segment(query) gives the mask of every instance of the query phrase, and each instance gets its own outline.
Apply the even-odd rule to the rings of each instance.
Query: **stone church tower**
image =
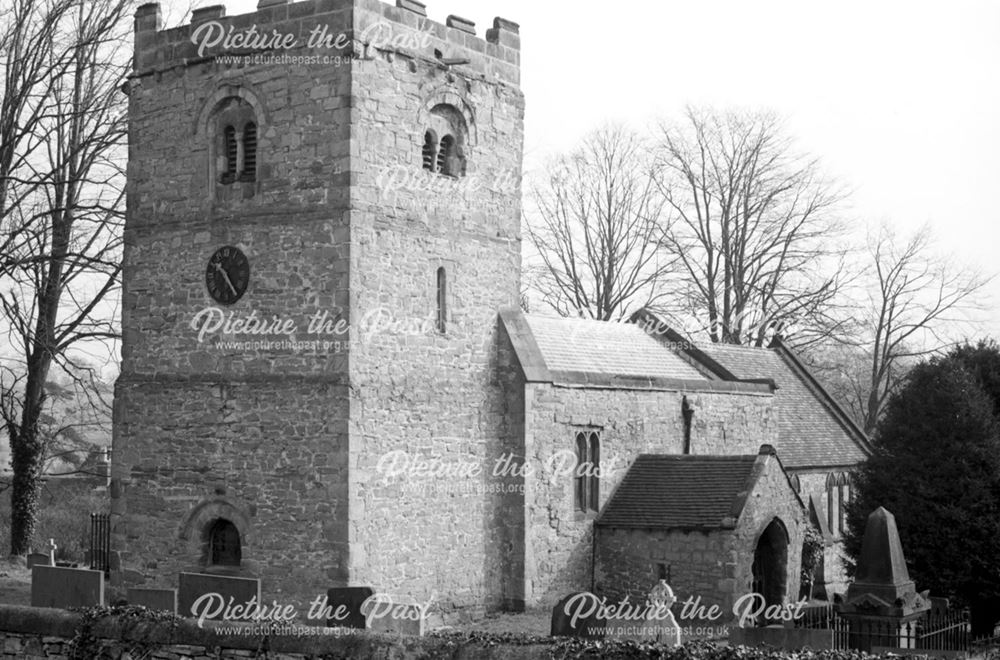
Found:
[[[461,612],[517,605],[523,597],[510,559],[523,531],[523,502],[483,492],[411,489],[405,479],[386,479],[379,467],[385,456],[398,450],[485,464],[504,451],[511,414],[503,402],[497,311],[518,301],[520,261],[520,187],[524,103],[519,87],[518,25],[498,18],[481,38],[472,23],[451,15],[445,25],[429,20],[416,0],[304,0],[290,4],[264,0],[256,13],[227,18],[221,5],[195,10],[191,24],[162,31],[158,4],[145,4],[136,12],[134,69],[130,78],[128,196],[123,279],[123,362],[116,389],[113,455],[113,545],[122,558],[117,580],[174,587],[179,570],[260,577],[265,599],[304,604],[332,586],[367,585]]]

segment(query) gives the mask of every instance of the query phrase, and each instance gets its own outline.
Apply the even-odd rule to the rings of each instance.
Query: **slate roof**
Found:
[[[864,460],[867,454],[867,441],[863,434],[814,379],[788,349],[779,346],[771,349],[719,344],[699,344],[699,348],[738,378],[765,378],[773,380],[777,386],[774,408],[778,419],[779,437],[775,445],[786,468],[822,467],[851,465]]]
[[[534,338],[545,364],[550,371],[565,372],[577,372],[632,377],[702,380],[707,379],[701,372],[673,351],[668,349],[637,325],[629,323],[607,322],[583,319],[538,316],[525,314],[524,318]]]
[[[637,457],[596,521],[596,525],[606,527],[655,529],[733,529],[756,479],[754,468],[758,455],[710,456],[642,454]]]

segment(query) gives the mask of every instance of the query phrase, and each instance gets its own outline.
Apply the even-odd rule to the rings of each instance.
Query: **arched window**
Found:
[[[588,483],[589,509],[596,513],[599,509],[599,477],[600,455],[600,445],[597,433],[592,432],[589,436],[590,453],[589,458],[589,474],[587,475]]]
[[[231,125],[227,125],[224,129],[225,172],[223,174],[223,181],[229,182],[234,181],[238,171],[238,147],[235,127]]]
[[[574,474],[574,484],[576,507],[578,511],[585,513],[597,512],[599,508],[599,484],[600,444],[598,432],[579,432],[576,436],[576,445],[577,465]]]
[[[827,520],[829,529],[831,534],[836,534],[839,528],[839,502],[839,489],[837,476],[831,473],[828,476],[826,484],[827,506]]]
[[[466,159],[465,155],[469,129],[466,119],[456,107],[443,103],[433,107],[430,112],[422,146],[421,160],[423,169],[448,176],[457,177],[465,176],[466,171]]]
[[[851,493],[850,478],[848,474],[842,473],[838,480],[838,528],[841,534],[845,533],[847,524],[846,519],[846,506],[850,501]]]
[[[437,268],[436,288],[437,316],[437,325],[438,331],[442,334],[446,332],[447,312],[447,289],[446,272],[444,267]]]
[[[586,433],[578,433],[576,438],[577,469],[574,473],[574,481],[576,505],[578,510],[583,512],[587,511],[588,504],[586,476],[580,468],[586,463],[588,455],[588,445]]]
[[[212,525],[208,532],[210,565],[231,566],[241,566],[241,545],[239,532],[233,523],[224,519],[217,519]]]
[[[256,178],[257,132],[256,123],[250,122],[244,126],[243,133],[243,165],[241,173],[241,180],[246,181],[252,181]]]
[[[798,475],[791,475],[789,479],[792,487],[796,493],[801,493],[801,483],[800,479]]]
[[[210,159],[210,172],[215,184],[224,184],[213,189],[213,197],[218,200],[242,200],[254,195],[255,186],[230,186],[236,183],[256,183],[262,160],[258,142],[260,137],[260,120],[253,106],[245,99],[238,96],[229,96],[219,101],[214,107],[207,133],[211,138]]]
[[[436,134],[432,130],[428,130],[425,134],[424,144],[422,151],[422,165],[424,169],[432,172],[436,171],[436,164],[438,147]]]

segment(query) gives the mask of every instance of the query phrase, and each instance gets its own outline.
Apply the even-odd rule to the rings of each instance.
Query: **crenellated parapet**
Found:
[[[317,63],[339,63],[345,58],[371,58],[376,51],[396,54],[464,71],[474,77],[516,85],[519,81],[520,39],[518,24],[498,16],[482,37],[477,34],[475,22],[451,14],[443,24],[428,18],[425,5],[417,0],[397,0],[394,6],[375,0],[260,0],[256,12],[227,17],[224,4],[195,9],[188,24],[164,30],[159,3],[142,4],[135,12],[135,52],[133,62],[133,76],[142,76],[180,66],[188,66],[223,57],[246,55],[284,55]]]

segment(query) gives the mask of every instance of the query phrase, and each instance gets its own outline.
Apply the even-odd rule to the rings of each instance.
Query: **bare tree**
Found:
[[[122,235],[125,122],[125,98],[119,90],[129,66],[125,38],[131,4],[126,0],[16,0],[12,10],[2,15],[4,95],[0,105],[17,109],[0,127],[6,148],[8,135],[13,155],[0,154],[0,189],[4,190],[0,216],[4,238],[0,242],[0,310],[14,354],[5,358],[0,375],[0,418],[10,441],[13,468],[11,554],[25,554],[29,548],[37,514],[39,484],[49,435],[42,430],[48,397],[46,389],[53,366],[71,377],[83,393],[92,392],[93,369],[85,356],[97,346],[118,336],[115,322]],[[30,72],[24,71],[23,58],[31,60]]]
[[[647,157],[647,147],[638,135],[626,128],[607,126],[589,135],[578,149],[558,159],[549,167],[545,184],[532,190],[537,213],[527,224],[527,231],[542,266],[527,269],[532,286],[541,293],[543,300],[563,315],[583,316],[601,320],[619,320],[635,309],[655,304],[664,294],[661,284],[671,268],[672,257],[657,248],[662,228],[663,199],[657,189]]]
[[[865,291],[865,303],[860,306],[859,327],[852,345],[859,350],[867,363],[861,378],[853,382],[851,404],[859,411],[865,432],[872,433],[887,400],[897,391],[909,366],[923,357],[950,348],[961,338],[947,335],[968,326],[974,313],[983,307],[979,295],[992,278],[973,267],[955,264],[931,251],[933,238],[928,226],[923,228],[903,241],[888,227],[883,225],[869,234],[865,268],[872,278]]]
[[[839,189],[821,176],[816,160],[797,154],[775,115],[767,113],[715,112],[688,108],[684,122],[659,125],[657,151],[658,179],[674,222],[663,231],[662,248],[679,259],[681,274],[672,287],[671,306],[663,312],[670,318],[695,318],[713,342],[764,346],[774,334],[782,334],[796,346],[816,341],[840,328],[835,306],[845,279],[844,227],[833,214],[843,195]]]

